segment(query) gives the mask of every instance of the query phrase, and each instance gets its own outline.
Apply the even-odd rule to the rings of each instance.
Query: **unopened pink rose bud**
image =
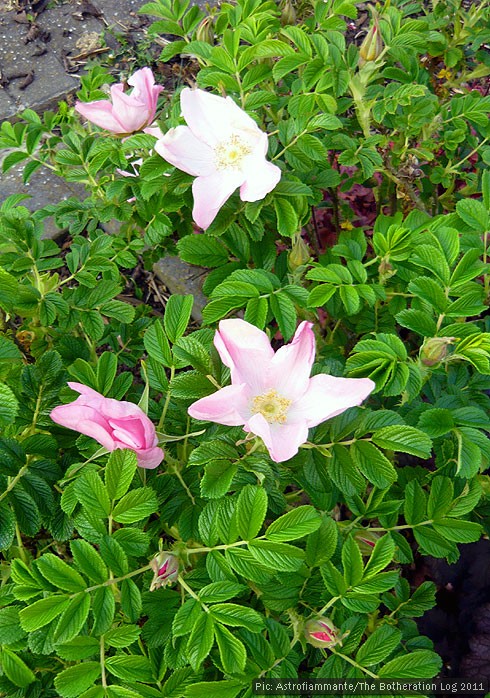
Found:
[[[367,530],[361,530],[363,531],[358,531],[353,535],[361,551],[362,555],[366,556],[370,556],[377,541],[380,537],[377,533]]]
[[[384,48],[384,43],[381,35],[377,13],[371,8],[373,15],[373,22],[359,49],[359,66],[362,67],[366,62],[375,61],[381,54]]]
[[[338,629],[333,624],[329,618],[321,617],[322,618],[312,619],[306,622],[304,630],[305,637],[308,643],[317,648],[328,648],[340,644],[342,644]]]
[[[177,557],[171,553],[163,551],[154,557],[150,564],[151,568],[154,572],[154,576],[150,586],[150,591],[169,585],[176,581],[179,573],[179,563]]]

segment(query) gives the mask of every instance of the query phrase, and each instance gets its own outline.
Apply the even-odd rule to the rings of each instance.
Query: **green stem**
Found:
[[[16,476],[11,479],[9,477],[7,487],[0,495],[0,502],[8,495],[10,491],[12,491],[15,486],[24,475],[29,467],[30,460],[28,460],[24,466],[20,469]]]
[[[101,676],[101,682],[103,687],[105,688],[107,687],[107,683],[105,667],[105,653],[104,634],[100,638],[100,654]]]
[[[291,142],[287,145],[277,154],[273,157],[272,156],[271,161],[274,161],[281,157],[288,149],[298,141],[300,137],[301,137],[307,133],[306,129],[299,134],[293,138]]]
[[[352,665],[372,678],[376,679],[380,677],[378,676],[356,662],[356,661],[340,652],[339,652],[333,647],[329,649],[333,652],[332,653],[340,657]]]
[[[209,609],[207,605],[203,603],[199,597],[186,583],[179,574],[177,581],[184,590],[193,598],[200,603],[203,610],[207,613],[209,613]]]
[[[111,578],[100,584],[85,588],[84,591],[85,593],[89,593],[98,589],[106,587],[113,585],[147,571],[151,569],[151,565],[150,564],[133,571],[123,576],[116,578]],[[74,594],[69,598],[72,598],[78,594]]]
[[[175,368],[173,365],[170,370],[169,388],[168,388],[166,397],[161,416],[157,427],[157,431],[161,431],[163,426],[171,397],[170,384],[174,377],[175,373]]]

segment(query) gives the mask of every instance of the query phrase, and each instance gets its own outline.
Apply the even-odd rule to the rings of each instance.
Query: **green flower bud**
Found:
[[[293,4],[292,0],[285,0],[282,6],[282,10],[280,20],[281,26],[292,25],[296,23],[297,16]]]
[[[359,49],[360,58],[359,59],[359,66],[362,67],[367,62],[375,61],[381,54],[384,48],[384,43],[380,31],[377,13],[373,10],[373,22]]]
[[[214,27],[214,20],[212,16],[206,16],[201,22],[198,27],[196,31],[196,40],[205,42],[209,44],[214,45],[215,36]]]
[[[298,235],[288,255],[288,266],[290,271],[293,272],[300,267],[306,264],[310,260],[311,256],[309,248],[300,235]]]
[[[426,340],[420,351],[420,356],[422,364],[429,367],[437,365],[447,356],[448,346],[454,342],[456,338],[454,337],[437,337]]]

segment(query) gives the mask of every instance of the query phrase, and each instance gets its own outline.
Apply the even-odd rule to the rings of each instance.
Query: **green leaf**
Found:
[[[266,538],[272,541],[288,541],[297,539],[315,531],[319,528],[322,522],[321,516],[312,505],[303,505],[294,509],[275,520],[267,529],[265,533]]]
[[[58,588],[72,593],[76,593],[85,589],[87,585],[85,581],[79,573],[58,557],[51,553],[46,553],[36,561],[36,566],[41,573],[47,580]]]
[[[239,693],[243,691],[245,687],[243,682],[236,680],[225,680],[221,681],[213,681],[199,682],[187,687],[184,694],[185,698],[236,698]]]
[[[451,518],[442,518],[433,523],[434,529],[442,536],[448,540],[459,543],[470,543],[478,541],[482,534],[482,527],[479,523]]]
[[[63,659],[70,661],[78,661],[82,659],[85,659],[100,653],[100,643],[96,638],[87,636],[74,637],[70,642],[63,644],[58,644],[56,647],[57,654]]]
[[[119,499],[126,493],[130,486],[137,469],[137,457],[134,451],[127,449],[117,449],[111,452],[105,471],[105,486],[110,500],[115,500]]]
[[[82,592],[74,597],[59,619],[55,630],[54,637],[55,642],[63,643],[68,642],[78,635],[85,623],[87,619],[90,608],[90,594]]]
[[[145,348],[151,358],[167,367],[171,367],[174,363],[172,354],[167,336],[160,321],[156,320],[145,332],[143,339]]]
[[[101,666],[99,662],[82,662],[82,663],[69,667],[57,675],[54,680],[55,686],[59,694],[63,698],[76,698],[84,691],[92,687],[101,674]]]
[[[451,507],[454,497],[454,490],[452,482],[449,478],[440,476],[435,476],[432,481],[428,502],[427,512],[430,519],[437,519],[443,516],[445,516]]]
[[[121,584],[121,608],[124,613],[130,622],[134,623],[138,621],[140,617],[142,609],[142,602],[140,590],[132,579],[124,579]]]
[[[415,525],[421,523],[427,518],[426,513],[426,505],[427,507],[426,495],[420,485],[415,479],[406,484],[405,493],[404,514],[406,522],[410,525]]]
[[[280,235],[287,237],[293,237],[299,228],[299,222],[298,215],[294,206],[290,203],[288,199],[276,197],[274,200],[274,206],[277,218],[277,228]]]
[[[244,671],[247,655],[244,644],[225,627],[216,623],[215,630],[215,634],[221,660],[225,673],[230,674],[236,674]]]
[[[224,264],[228,261],[228,254],[222,243],[215,238],[205,235],[187,235],[178,241],[177,246],[182,260],[191,264],[207,267],[218,267]]]
[[[194,627],[189,637],[186,648],[187,655],[189,662],[196,672],[211,650],[214,640],[214,622],[211,613],[203,613],[199,618]]]
[[[166,333],[171,342],[174,343],[182,336],[187,328],[191,315],[194,299],[192,295],[173,295],[168,298],[165,308],[164,325]]]
[[[337,526],[334,521],[330,516],[324,516],[319,528],[308,536],[306,547],[306,562],[309,567],[321,566],[331,558],[337,546],[338,536]]]
[[[457,548],[455,544],[429,526],[420,526],[413,529],[414,536],[421,549],[422,554],[427,554],[436,557],[446,557],[457,552]]]
[[[479,231],[483,232],[488,230],[490,225],[489,215],[487,210],[481,201],[469,198],[465,198],[457,202],[456,207],[457,213],[463,221],[473,229]]]
[[[379,539],[377,541],[374,547],[369,560],[366,565],[363,578],[365,580],[370,578],[375,575],[393,561],[395,550],[395,543],[389,534],[385,534]]]
[[[117,358],[115,354],[106,351],[101,354],[97,363],[97,379],[98,389],[101,394],[107,395],[112,386],[116,375],[118,364]]]
[[[424,459],[430,456],[432,448],[432,443],[429,437],[425,433],[414,427],[405,425],[401,426],[388,426],[378,430],[373,434],[372,439],[375,444],[383,448],[410,454]]]
[[[378,670],[378,676],[397,679],[401,678],[431,678],[435,676],[441,668],[442,662],[441,658],[434,652],[430,650],[418,650],[410,654],[398,657],[390,661]]]
[[[243,540],[249,541],[255,538],[259,532],[264,521],[267,510],[268,502],[266,491],[261,487],[250,485],[246,485],[240,493],[237,504],[237,522],[239,534]]]
[[[233,597],[241,595],[247,588],[243,585],[228,581],[219,581],[207,585],[199,591],[199,598],[206,604],[226,601]]]
[[[72,554],[78,566],[89,579],[97,584],[105,582],[109,577],[107,568],[101,556],[95,548],[86,541],[81,539],[71,541],[70,546]]]
[[[6,647],[3,647],[0,652],[0,660],[5,676],[13,683],[20,688],[24,688],[36,680],[36,678],[34,674],[20,657]]]
[[[361,472],[372,484],[381,489],[385,489],[391,486],[397,480],[397,474],[393,465],[375,445],[367,441],[359,441],[352,444],[350,451],[354,464],[358,467]]]
[[[15,535],[16,520],[13,512],[9,506],[4,502],[0,502],[0,550],[8,549],[11,545]]]
[[[20,622],[23,629],[28,632],[32,632],[44,626],[49,623],[55,618],[62,613],[69,603],[69,597],[60,595],[53,595],[35,602],[34,604],[22,609],[19,613]]]
[[[351,535],[345,541],[342,548],[342,562],[345,582],[348,587],[356,586],[363,578],[364,567],[360,550],[355,540]]]
[[[227,603],[222,603],[211,606],[210,611],[214,621],[234,627],[243,627],[252,633],[260,633],[264,628],[264,617],[256,611],[246,606],[241,606],[237,604]]]
[[[6,384],[0,383],[0,426],[6,426],[14,422],[17,416],[19,408],[19,404],[13,392]]]
[[[149,516],[158,509],[158,504],[154,490],[148,487],[143,487],[131,491],[125,495],[118,503],[114,509],[113,514],[114,520],[119,523],[133,523],[141,520]]]
[[[140,681],[144,683],[152,683],[155,681],[149,660],[145,656],[137,655],[121,655],[107,658],[105,662],[107,668],[110,673],[125,681]]]
[[[257,298],[250,298],[247,303],[244,318],[245,321],[250,323],[262,330],[265,326],[268,309],[268,303],[267,299],[263,297]]]
[[[252,540],[249,544],[248,549],[255,559],[266,568],[281,571],[297,571],[302,564],[305,556],[304,550],[288,544],[262,540]]]
[[[202,496],[209,498],[218,498],[224,496],[229,490],[232,481],[238,469],[238,463],[224,460],[211,460],[205,467],[205,472],[200,484],[201,492]]]
[[[88,470],[81,475],[76,481],[74,489],[81,503],[92,515],[104,519],[110,514],[111,508],[111,504],[105,487],[98,473]]]
[[[356,656],[356,660],[361,666],[368,667],[379,663],[383,661],[399,646],[402,635],[401,631],[387,624],[378,627],[368,638],[358,651]]]
[[[93,607],[94,624],[92,632],[96,636],[101,635],[108,631],[112,625],[115,613],[115,600],[113,590],[109,587],[102,587],[97,590],[93,596],[92,609]]]
[[[293,335],[296,329],[296,322],[297,316],[295,304],[293,302],[286,293],[279,293],[275,294],[271,294],[269,298],[269,302],[271,310],[278,323],[281,333],[285,341],[288,341]]]
[[[105,643],[110,646],[116,648],[121,648],[126,647],[136,642],[141,632],[141,628],[135,625],[123,625],[112,629],[104,635],[104,639]]]
[[[19,608],[15,606],[10,606],[0,609],[0,645],[10,645],[26,636],[26,632],[20,624],[19,615]]]
[[[425,337],[435,337],[437,330],[437,326],[435,321],[431,316],[431,315],[423,311],[411,308],[403,310],[396,315],[396,320],[401,326],[409,329]]]

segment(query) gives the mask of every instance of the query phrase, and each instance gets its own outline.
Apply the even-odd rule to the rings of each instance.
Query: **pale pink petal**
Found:
[[[216,171],[215,164],[215,155],[213,149],[195,137],[190,129],[186,126],[179,126],[169,130],[154,146],[155,151],[165,160],[179,169],[193,176],[203,176],[210,175]]]
[[[279,395],[292,400],[296,400],[304,394],[309,386],[309,378],[315,357],[315,336],[311,329],[312,323],[304,321],[299,325],[291,342],[278,350],[271,362],[269,375],[271,383]]]
[[[164,137],[164,135],[159,126],[150,126],[143,129],[143,132],[150,135],[154,136],[155,138],[160,139]]]
[[[294,422],[305,419],[308,427],[312,427],[343,412],[351,407],[360,405],[372,391],[375,387],[375,383],[367,378],[355,379],[335,377],[324,374],[319,374],[310,379],[308,388],[304,395],[288,409],[288,421]]]
[[[210,226],[220,209],[237,188],[243,181],[243,176],[240,171],[230,170],[225,171],[216,172],[204,177],[197,177],[194,181],[192,186],[193,196],[194,197],[193,218],[196,224],[205,230]]]
[[[130,448],[135,450],[144,449],[148,446],[145,436],[145,432],[141,420],[132,418],[120,419],[109,418],[108,420],[109,424],[113,431],[113,438]]]
[[[111,87],[111,97],[113,105],[113,113],[124,128],[126,133],[131,133],[141,129],[150,123],[153,119],[154,114],[151,114],[151,109],[149,105],[137,97],[124,92],[122,84],[116,84]]]
[[[282,462],[288,460],[297,454],[300,445],[306,442],[308,437],[308,428],[305,421],[292,424],[287,424],[269,423],[261,413],[256,413],[250,418],[245,426],[245,430],[250,432],[260,437],[268,449],[271,459],[276,462]]]
[[[156,110],[158,97],[163,88],[161,85],[155,85],[155,80],[152,72],[150,68],[144,67],[133,74],[128,80],[128,84],[134,87],[131,96],[134,96],[146,103],[149,109],[150,116],[149,121],[153,120]]]
[[[76,400],[75,402],[59,406],[52,410],[50,416],[55,423],[95,439],[108,450],[111,451],[116,447],[115,442],[111,435],[111,428],[103,416],[94,408],[82,405]]]
[[[259,157],[255,156],[247,156],[244,161],[242,170],[246,178],[244,183],[240,186],[240,197],[242,201],[254,202],[262,199],[275,188],[281,178],[281,172],[280,168],[266,160],[263,156]]]
[[[235,130],[249,129],[251,135],[259,131],[257,124],[244,111],[239,108],[231,98],[224,98],[199,89],[184,88],[180,96],[182,113],[186,122],[197,138],[212,147],[229,138]]]
[[[163,461],[164,457],[164,452],[160,447],[155,447],[146,450],[137,452],[138,466],[147,469],[154,469]]]
[[[244,383],[249,386],[253,395],[258,395],[270,388],[267,377],[269,364],[275,355],[266,334],[253,325],[241,319],[226,319],[219,322],[219,329],[215,334],[214,343],[224,364],[231,369],[232,383]]]
[[[209,396],[202,398],[191,405],[188,409],[189,416],[202,421],[210,421],[229,426],[236,426],[243,425],[250,414],[250,395],[245,385],[233,385],[222,388]]]
[[[86,103],[76,102],[75,109],[88,120],[103,129],[116,133],[126,133],[125,128],[113,113],[113,106],[109,100],[101,100]]]
[[[81,395],[93,398],[103,398],[103,396],[99,393],[93,389],[83,384],[76,382],[70,381],[66,384],[74,391],[77,392]]]

